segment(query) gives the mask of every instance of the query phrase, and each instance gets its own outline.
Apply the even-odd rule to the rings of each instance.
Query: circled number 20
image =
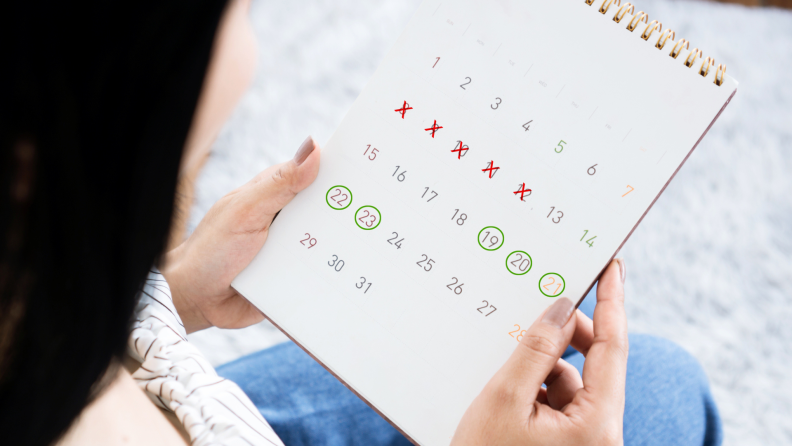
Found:
[[[519,275],[523,275],[532,269],[532,258],[524,251],[514,251],[507,256],[506,263],[506,267],[511,274]]]

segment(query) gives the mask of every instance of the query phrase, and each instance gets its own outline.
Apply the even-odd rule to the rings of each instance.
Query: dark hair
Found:
[[[0,372],[0,430],[5,444],[48,445],[59,439],[87,403],[93,390],[114,359],[122,356],[140,283],[163,251],[170,226],[181,155],[208,64],[215,32],[226,2],[221,0],[117,1],[107,2],[13,2],[3,8],[4,43],[12,45],[4,52],[4,73],[11,76],[0,88]]]

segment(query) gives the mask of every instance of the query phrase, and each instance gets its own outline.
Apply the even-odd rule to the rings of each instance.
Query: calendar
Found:
[[[538,315],[561,296],[580,302],[736,92],[737,84],[716,61],[635,6],[615,0],[425,0],[323,150],[319,178],[280,213],[261,252],[233,282],[233,286],[306,351],[418,445],[448,445],[465,410],[507,358]]]

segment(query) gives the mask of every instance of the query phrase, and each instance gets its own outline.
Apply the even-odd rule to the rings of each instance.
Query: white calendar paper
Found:
[[[318,179],[279,214],[262,251],[232,285],[322,364],[419,445],[448,445],[465,409],[512,352],[525,328],[558,297],[581,300],[735,93],[737,83],[673,35],[637,13],[610,0],[589,5],[583,0],[428,0],[423,3],[323,151]]]

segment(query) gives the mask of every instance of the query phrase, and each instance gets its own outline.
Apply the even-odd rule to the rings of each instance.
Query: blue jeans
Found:
[[[244,357],[218,368],[219,375],[234,381],[245,391],[287,446],[352,445],[411,445],[409,441],[298,347],[290,341]],[[711,395],[707,378],[696,360],[688,353],[669,341],[651,336],[632,334],[630,338],[630,350],[627,373],[624,425],[625,445],[669,445],[680,446],[695,445],[714,446],[722,443],[722,429],[717,409]],[[581,372],[585,358],[570,347],[563,357]],[[591,317],[596,301],[595,287],[579,308]]]

